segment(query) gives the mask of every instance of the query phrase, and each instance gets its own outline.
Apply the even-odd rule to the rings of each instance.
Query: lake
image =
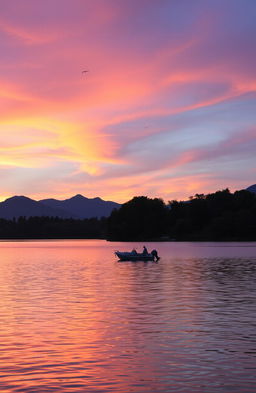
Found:
[[[115,243],[98,240],[56,240],[48,241],[0,242],[0,392],[90,392],[147,393],[164,392],[187,393],[244,393],[255,392],[256,380],[256,243],[190,243],[186,242],[146,243],[148,250],[156,248],[161,258],[159,262],[119,262],[114,255],[115,250],[130,250],[135,246],[138,251],[142,250],[143,243]]]

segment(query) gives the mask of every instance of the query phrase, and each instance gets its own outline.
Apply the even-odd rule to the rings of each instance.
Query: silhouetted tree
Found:
[[[107,235],[109,239],[120,240],[142,240],[158,238],[160,236],[166,233],[167,226],[168,212],[167,207],[161,199],[157,198],[153,199],[144,196],[134,197],[134,198],[121,206],[120,210],[114,210],[107,220]]]
[[[186,202],[181,202],[173,201],[169,202],[170,211],[169,216],[169,234],[171,238],[175,238],[179,240],[241,240],[246,239],[251,240],[256,239],[256,195],[246,190],[238,191],[233,194],[227,189],[206,195],[202,194],[197,194]]]
[[[20,217],[16,220],[10,220],[0,219],[0,238],[4,239],[9,238],[25,239],[28,238],[82,238],[104,238],[106,230],[106,218],[93,218],[80,220],[72,219],[64,219],[57,217]]]

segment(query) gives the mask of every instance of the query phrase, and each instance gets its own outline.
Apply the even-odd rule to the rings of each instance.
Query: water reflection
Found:
[[[113,255],[114,249],[130,249],[134,244],[116,244],[99,241],[65,241],[57,242],[0,243],[1,262],[0,267],[0,363],[0,391],[13,392],[162,392],[224,392],[255,392],[255,372],[256,342],[255,326],[256,248],[252,243],[247,246],[224,244],[213,244],[173,243],[152,244],[148,247],[157,248],[161,256],[159,264],[148,262],[118,262]]]

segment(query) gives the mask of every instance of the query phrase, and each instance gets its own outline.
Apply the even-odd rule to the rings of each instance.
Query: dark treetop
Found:
[[[118,210],[114,210],[108,219],[107,234],[108,238],[112,240],[158,240],[162,239],[191,240],[256,240],[256,194],[245,190],[237,191],[233,194],[227,189],[206,195],[202,194],[197,194],[188,201],[184,202],[172,201],[166,206],[161,199],[150,199],[146,197],[136,197],[126,203]]]

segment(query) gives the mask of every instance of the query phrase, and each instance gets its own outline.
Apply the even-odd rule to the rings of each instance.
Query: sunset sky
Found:
[[[35,199],[51,197],[63,199],[79,193],[91,198],[98,196],[106,200],[124,202],[136,195],[146,195],[150,197],[161,197],[166,201],[174,199],[185,199],[196,193],[207,193],[228,187],[233,191],[247,187],[256,182],[256,0],[0,0],[0,48],[1,52],[0,71],[0,201],[14,195],[25,195]]]

